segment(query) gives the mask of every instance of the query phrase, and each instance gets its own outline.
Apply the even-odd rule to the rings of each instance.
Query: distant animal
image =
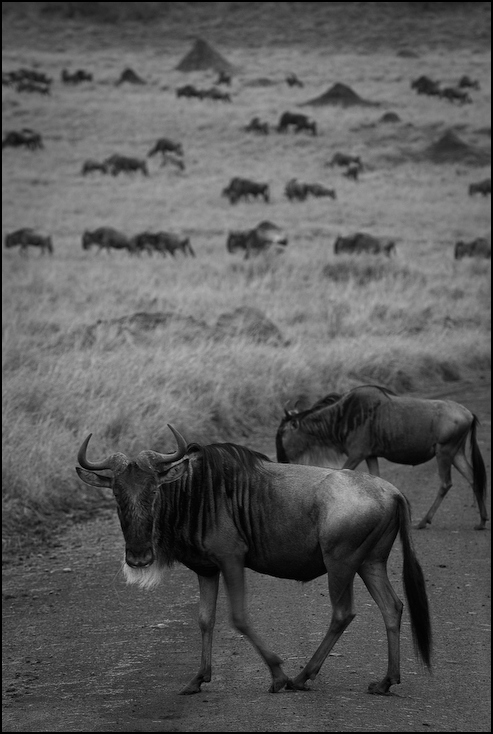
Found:
[[[153,251],[155,250],[159,235],[146,231],[135,235],[130,238],[130,243],[131,251],[140,256],[141,252],[147,252],[148,255],[152,255]]]
[[[396,395],[390,391],[377,386],[365,385],[352,389],[328,406],[314,407],[301,412],[285,411],[276,435],[277,461],[286,463],[313,464],[354,470],[362,461],[366,461],[370,473],[379,477],[378,457],[384,458],[392,462],[415,466],[437,457],[440,487],[434,503],[419,523],[417,528],[424,528],[431,523],[434,515],[451,486],[451,466],[455,467],[471,485],[479,507],[480,524],[475,528],[482,531],[488,518],[485,504],[486,492],[486,470],[476,438],[478,418],[461,404],[448,400],[434,400]],[[466,457],[465,450],[469,436],[471,463]]]
[[[6,133],[5,137],[2,141],[2,150],[6,147],[21,147],[23,146],[30,150],[44,149],[44,146],[41,135],[29,128],[24,128],[20,131],[11,131]]]
[[[291,201],[296,200],[301,201],[305,201],[308,195],[307,184],[301,182],[295,178],[291,178],[287,183],[285,187],[285,196]]]
[[[173,233],[167,232],[157,232],[154,249],[164,255],[169,253],[173,258],[177,252],[182,252],[184,256],[189,255],[193,257],[197,257],[191,245],[189,237],[182,237]]]
[[[161,167],[171,164],[177,168],[181,171],[185,171],[185,163],[182,156],[169,153],[163,153],[161,160]]]
[[[231,84],[232,78],[230,74],[222,70],[221,70],[215,83],[218,84],[222,84],[230,86]]]
[[[15,86],[16,91],[21,93],[24,92],[35,92],[44,95],[51,95],[51,85],[28,80],[26,81],[19,81]]]
[[[228,92],[223,92],[215,87],[205,90],[201,90],[201,94],[203,99],[208,98],[215,100],[227,102],[232,102],[231,96]]]
[[[305,183],[307,194],[311,195],[317,198],[322,197],[329,197],[335,200],[337,198],[335,189],[330,189],[318,183],[312,183],[314,184],[307,183],[306,185]]]
[[[387,560],[398,533],[403,547],[403,583],[409,607],[411,628],[417,654],[431,668],[432,633],[425,578],[413,546],[409,504],[399,490],[381,478],[358,472],[334,471],[319,467],[293,466],[271,462],[266,456],[236,444],[188,444],[181,434],[168,424],[177,442],[177,450],[167,454],[145,449],[134,460],[119,452],[93,463],[86,456],[91,433],[82,443],[77,456],[77,474],[85,484],[113,490],[125,543],[124,574],[127,582],[148,589],[163,581],[169,566],[179,561],[197,574],[200,588],[199,621],[202,638],[201,667],[180,692],[187,695],[200,693],[202,684],[211,681],[212,642],[221,573],[226,587],[233,626],[251,642],[271,673],[270,693],[284,689],[305,690],[307,681],[315,679],[332,648],[354,618],[353,585],[356,572],[363,580],[381,612],[386,626],[388,659],[387,669],[381,681],[369,683],[368,693],[387,695],[391,686],[400,682],[400,627],[403,607],[387,576]],[[267,575],[307,582],[327,573],[332,615],[327,633],[308,663],[291,680],[281,667],[281,658],[267,647],[252,626],[247,615],[244,584],[245,568]]]
[[[20,246],[20,252],[22,255],[26,255],[29,246],[39,247],[43,256],[46,252],[51,255],[53,254],[53,245],[51,236],[47,236],[40,234],[32,228],[22,228],[6,235],[5,240],[5,245],[7,249],[16,246]]]
[[[244,259],[249,259],[252,255],[256,255],[265,250],[273,247],[279,251],[284,250],[288,243],[288,239],[284,230],[268,220],[264,220],[258,224],[255,228],[243,231],[239,230],[230,231],[227,240],[226,245],[228,252],[234,253],[239,250],[245,252]]]
[[[93,74],[80,69],[72,73],[65,69],[63,69],[61,73],[61,81],[66,84],[78,84],[85,81],[93,81]]]
[[[111,175],[116,176],[121,172],[130,173],[141,171],[144,176],[148,176],[149,175],[146,161],[135,157],[131,157],[118,154],[115,154],[105,159],[104,164]]]
[[[120,231],[108,226],[102,226],[93,231],[85,230],[82,236],[82,248],[87,251],[94,244],[99,246],[98,253],[105,248],[109,253],[112,249],[119,250],[124,250],[134,254],[135,246],[131,239]]]
[[[83,164],[81,171],[82,175],[87,175],[87,174],[95,171],[99,171],[104,174],[108,173],[108,167],[106,163],[97,161],[93,159],[87,159]]]
[[[31,81],[47,86],[51,85],[53,80],[45,74],[45,73],[30,69],[21,68],[20,69],[8,72],[2,72],[2,84],[9,86],[14,86],[20,82]]]
[[[461,104],[472,103],[472,99],[468,93],[458,88],[452,87],[447,87],[442,89],[439,96],[453,102],[457,101]]]
[[[252,195],[256,200],[260,195],[267,204],[270,199],[270,191],[268,183],[260,183],[239,177],[234,177],[227,186],[222,190],[222,195],[228,198],[231,204],[235,204],[243,197],[247,202]]]
[[[431,79],[424,75],[416,79],[411,82],[411,88],[416,90],[417,94],[423,94],[431,96],[440,96],[441,91],[440,88],[440,83]]]
[[[140,77],[134,70],[129,67],[126,67],[120,76],[120,78],[115,82],[115,86],[118,86],[125,82],[134,84],[138,84],[142,85],[146,84],[145,80]]]
[[[286,83],[291,87],[295,86],[300,87],[304,87],[303,83],[294,73],[290,73],[286,78]]]
[[[456,244],[454,250],[454,257],[457,261],[465,257],[479,257],[491,259],[491,242],[485,238],[479,237],[469,242],[459,241]]]
[[[359,179],[359,174],[361,170],[361,166],[356,163],[350,163],[343,175],[349,179],[356,181]]]
[[[337,237],[334,246],[334,254],[359,254],[363,253],[372,254],[384,254],[389,257],[396,252],[395,241],[390,239],[378,238],[368,234],[360,232],[346,237],[341,236]]]
[[[315,137],[317,134],[317,126],[315,121],[310,119],[306,115],[297,113],[285,112],[281,116],[278,124],[277,131],[281,133],[288,131],[290,127],[293,127],[295,133],[305,130],[310,131]]]
[[[331,161],[327,164],[332,167],[337,166],[343,167],[344,166],[357,166],[361,170],[363,166],[360,156],[356,156],[351,154],[347,154],[338,152],[333,155]]]
[[[191,84],[188,84],[176,89],[176,95],[178,98],[182,97],[186,97],[190,98],[194,97],[198,98],[202,100],[204,97],[204,93]]]
[[[491,178],[487,178],[479,182],[471,183],[468,190],[469,196],[472,196],[478,193],[482,194],[484,196],[491,195]]]
[[[259,117],[254,117],[250,122],[244,129],[248,132],[257,132],[263,134],[269,134],[269,124],[266,122],[261,122]]]
[[[457,86],[460,88],[470,88],[478,90],[480,89],[479,81],[475,80],[471,80],[469,76],[465,75],[460,78]]]
[[[158,139],[154,145],[147,154],[149,158],[153,156],[157,153],[165,154],[166,153],[174,153],[179,156],[183,156],[183,147],[181,143],[177,142],[165,137],[163,137]]]

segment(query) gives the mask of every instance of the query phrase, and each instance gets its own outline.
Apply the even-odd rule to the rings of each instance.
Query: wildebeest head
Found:
[[[135,460],[128,459],[125,454],[119,452],[111,455],[103,461],[92,463],[86,457],[87,447],[92,434],[85,439],[78,452],[78,461],[81,467],[76,467],[77,474],[85,483],[93,486],[112,489],[117,503],[118,514],[125,541],[125,561],[124,572],[128,579],[132,574],[132,569],[139,571],[150,567],[156,559],[155,524],[159,514],[156,506],[160,499],[159,486],[163,484],[175,481],[184,473],[186,466],[187,443],[181,434],[170,425],[169,426],[177,441],[177,450],[170,454],[163,454],[153,451],[141,451]],[[156,581],[148,574],[140,580],[146,585],[152,585]],[[95,472],[107,470],[113,474],[107,477]]]

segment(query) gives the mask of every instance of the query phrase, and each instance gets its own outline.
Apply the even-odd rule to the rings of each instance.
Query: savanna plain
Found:
[[[467,406],[470,386],[479,419],[489,425],[490,413],[482,401],[488,393],[490,362],[490,260],[454,257],[455,242],[491,236],[490,198],[468,195],[469,184],[490,177],[491,106],[490,3],[120,3],[122,7],[140,6],[140,16],[66,17],[51,8],[65,3],[2,3],[9,7],[3,23],[3,71],[33,67],[54,79],[49,96],[2,88],[2,132],[29,127],[43,135],[43,150],[7,149],[2,150],[2,237],[21,227],[34,227],[53,238],[53,256],[3,248],[3,544],[7,562],[22,562],[30,551],[42,552],[75,520],[79,544],[86,541],[83,519],[112,507],[109,497],[80,483],[74,471],[78,447],[89,432],[95,460],[118,450],[130,456],[144,449],[173,451],[169,422],[191,442],[235,441],[275,456],[274,436],[286,402],[299,399],[307,404],[327,393],[372,383],[412,396],[450,395]],[[81,235],[100,226],[112,226],[127,234],[165,230],[188,236],[197,257],[83,251]],[[229,102],[176,98],[175,89],[187,83],[210,88],[218,76],[212,69],[185,74],[175,69],[200,34],[234,66]],[[164,136],[183,143],[185,171],[148,157],[149,176],[80,174],[84,161],[118,153],[145,158],[157,139]],[[252,228],[265,218],[284,228],[290,241],[284,252],[265,252],[248,260],[225,249],[228,231]],[[296,719],[237,729],[200,721],[201,729],[175,726],[161,722],[104,729],[64,720],[70,731],[137,730],[270,731],[345,730],[340,718],[334,729]],[[409,84],[423,73],[451,87],[465,74],[481,83],[465,106],[415,93]],[[360,231],[396,240],[395,257],[334,255],[334,239]],[[272,200],[231,203],[220,193],[234,175],[269,183]],[[374,105],[297,107],[341,82]],[[335,188],[338,197],[289,202],[283,188],[293,177]],[[318,135],[275,132],[280,115],[286,110],[306,113],[317,122]],[[486,731],[484,708],[469,730],[407,719],[388,731]],[[361,156],[364,166],[357,182],[327,164],[337,151]],[[432,150],[449,130],[470,148],[437,160]],[[76,87],[61,84],[61,69],[88,69],[95,78]],[[101,547],[120,532],[113,526],[86,532]],[[246,132],[244,128],[255,115],[270,123],[269,136]],[[147,83],[114,85],[125,67],[132,67]],[[372,711],[372,725],[351,720],[348,731],[378,730],[381,712]],[[471,508],[447,519],[453,526],[474,520]],[[284,78],[293,71],[305,86],[289,88]],[[178,600],[190,591],[179,576],[175,592]],[[479,543],[471,530],[465,554]],[[380,121],[391,110],[401,121]],[[143,313],[147,328],[130,317]],[[236,695],[242,697],[241,683],[234,681]],[[250,672],[261,667],[252,657]]]

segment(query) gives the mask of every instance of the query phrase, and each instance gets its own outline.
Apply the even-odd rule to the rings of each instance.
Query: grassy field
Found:
[[[206,13],[205,3],[169,3],[167,21],[109,27],[94,20],[8,15],[3,28],[3,71],[34,67],[55,79],[49,97],[2,88],[2,132],[30,127],[41,133],[46,147],[38,151],[7,148],[2,153],[2,235],[28,225],[53,236],[54,255],[42,257],[32,248],[26,258],[16,250],[3,250],[3,488],[5,539],[9,547],[103,501],[80,484],[74,471],[78,447],[89,431],[94,433],[90,456],[97,459],[112,451],[171,450],[173,445],[166,423],[172,423],[190,441],[237,441],[273,454],[275,433],[286,400],[300,396],[309,399],[371,381],[401,392],[423,393],[440,383],[469,378],[490,367],[490,261],[453,261],[455,241],[490,235],[490,199],[468,196],[468,184],[490,176],[491,61],[484,3],[468,3],[469,11],[433,12],[426,20],[413,9],[398,20],[383,7],[408,3],[327,3],[303,4],[328,7],[340,30],[334,47],[323,43],[323,20],[319,7],[295,14],[306,42],[292,43],[292,23],[271,23],[274,6],[299,6],[289,3],[249,3],[228,3],[230,15]],[[189,234],[197,258],[132,256],[81,250],[82,231],[107,224],[131,235],[148,228]],[[175,88],[187,83],[211,87],[217,75],[211,71],[184,74],[175,70],[199,29],[238,70],[231,87],[232,103],[176,99]],[[80,175],[83,160],[119,153],[143,157],[161,135],[183,142],[186,170],[182,172],[149,158],[150,177]],[[228,230],[251,228],[265,218],[283,226],[290,237],[287,251],[246,261],[225,251]],[[471,92],[473,104],[461,106],[413,93],[409,82],[423,73],[451,86],[465,73],[481,82],[481,90]],[[397,239],[397,257],[343,257],[332,254],[336,236],[361,231]],[[319,136],[272,133],[262,137],[242,129],[256,115],[274,125],[285,110],[306,112],[317,121]],[[232,176],[269,182],[273,201],[231,204],[219,194]],[[329,106],[298,109],[296,105],[323,93],[338,81],[379,106],[345,108]],[[293,177],[334,187],[338,198],[289,203],[283,193],[286,182]],[[428,149],[450,128],[471,147],[472,156],[435,163]],[[359,154],[366,166],[357,183],[326,165],[336,151]],[[59,82],[62,68],[91,70],[95,80],[73,88]],[[355,6],[374,6],[379,12],[378,39],[370,51],[371,30]],[[165,314],[155,329],[120,320],[139,312]],[[113,84],[128,65],[149,83],[140,86]],[[304,89],[287,87],[284,77],[293,70],[305,84]],[[400,123],[378,122],[386,110],[398,112]],[[353,46],[358,22],[362,48]],[[190,5],[202,6],[192,20]],[[419,49],[412,58],[401,49]]]

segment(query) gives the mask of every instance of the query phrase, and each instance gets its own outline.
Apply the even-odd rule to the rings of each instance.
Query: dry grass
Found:
[[[319,46],[266,45],[258,52],[238,45],[226,55],[243,69],[232,86],[233,104],[176,99],[174,89],[186,81],[210,87],[216,76],[209,72],[184,75],[172,70],[190,45],[184,40],[180,54],[152,46],[117,45],[94,51],[93,36],[107,32],[90,25],[74,39],[71,25],[61,25],[53,48],[15,43],[4,43],[4,70],[36,65],[55,79],[51,97],[22,94],[3,88],[3,130],[33,127],[42,134],[46,149],[35,152],[7,149],[3,152],[3,235],[22,226],[33,226],[53,235],[55,254],[51,260],[32,251],[24,259],[15,251],[3,251],[3,485],[7,528],[47,527],[46,513],[93,506],[73,471],[78,447],[88,432],[94,432],[94,455],[151,448],[162,451],[171,446],[167,421],[178,427],[190,441],[237,440],[273,454],[273,440],[284,402],[296,394],[312,398],[361,383],[378,382],[400,391],[423,390],[438,382],[469,377],[490,365],[490,262],[453,261],[454,241],[490,235],[490,200],[467,197],[468,183],[490,176],[490,56],[460,38],[452,55],[441,46],[407,59],[389,51],[361,56],[349,51],[334,54]],[[169,229],[189,234],[198,258],[132,258],[123,253],[82,252],[81,232],[102,225],[111,225],[131,234],[144,229]],[[347,84],[362,97],[381,102],[380,108],[304,108],[318,121],[320,136],[247,134],[241,129],[255,114],[274,124],[282,112],[320,94],[337,81]],[[183,141],[187,168],[183,174],[150,160],[150,178],[79,175],[83,161],[119,152],[144,157],[157,138],[164,135]],[[286,252],[246,262],[225,252],[226,231],[250,227],[267,218],[285,227],[291,241]],[[423,72],[450,84],[466,73],[482,82],[472,105],[461,107],[410,92],[410,81]],[[397,239],[397,258],[337,258],[332,254],[335,236],[360,230]],[[485,151],[484,166],[458,162],[434,165],[423,153],[449,127],[470,144]],[[273,202],[230,205],[219,193],[234,174],[270,182]],[[256,309],[279,329],[282,339],[264,339],[261,324],[229,336],[217,331],[217,319],[239,307]],[[290,204],[283,196],[284,184],[293,176],[337,188],[337,201],[322,199]],[[359,153],[367,165],[358,184],[325,165],[336,151]],[[167,323],[150,330],[110,321],[139,312],[168,313]],[[96,81],[76,88],[63,87],[58,79],[63,68],[92,70]],[[113,85],[127,64],[150,82],[139,88]],[[290,89],[283,80],[290,70],[306,82],[303,89]],[[403,122],[387,125],[377,122],[385,111],[396,110]],[[275,82],[266,88],[249,84],[262,76]],[[412,36],[396,34],[397,49],[412,41]],[[447,19],[441,19],[442,35],[447,36]]]

